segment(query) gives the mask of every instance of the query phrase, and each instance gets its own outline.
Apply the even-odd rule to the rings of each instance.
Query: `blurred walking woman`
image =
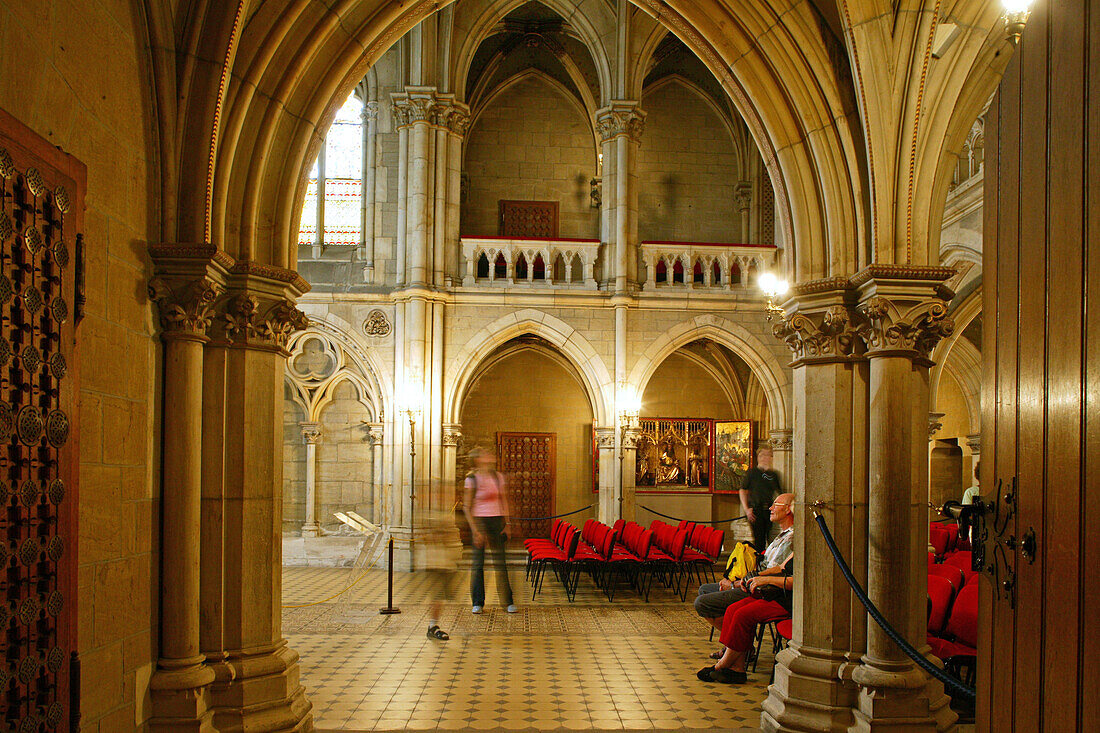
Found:
[[[509,509],[504,476],[495,470],[496,459],[493,452],[474,448],[469,455],[474,468],[465,481],[463,509],[472,532],[473,549],[471,585],[472,611],[475,615],[481,613],[485,604],[484,563],[486,547],[492,551],[497,569],[497,585],[501,598],[509,613],[516,612],[506,564],[504,531],[509,513]]]

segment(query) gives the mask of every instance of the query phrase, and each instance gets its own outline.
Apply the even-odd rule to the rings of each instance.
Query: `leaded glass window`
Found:
[[[363,104],[353,93],[338,111],[326,137],[324,148],[310,171],[302,213],[298,241],[299,245],[317,245],[318,213],[323,221],[324,229],[323,245],[328,246],[355,246],[359,244],[362,228],[363,149],[362,118]],[[318,193],[323,185],[323,210],[319,210]]]

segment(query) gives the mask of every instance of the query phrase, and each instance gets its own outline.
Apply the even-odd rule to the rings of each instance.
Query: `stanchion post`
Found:
[[[386,615],[397,614],[401,612],[399,608],[393,606],[393,573],[394,551],[394,539],[390,537],[388,545],[388,585],[387,606],[380,609],[380,614]]]

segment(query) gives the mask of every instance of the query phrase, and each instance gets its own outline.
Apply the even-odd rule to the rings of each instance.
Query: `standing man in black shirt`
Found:
[[[771,524],[768,509],[774,497],[782,492],[778,475],[772,467],[773,451],[768,446],[758,449],[756,465],[746,473],[739,494],[743,510],[752,526],[754,544],[759,553],[767,546]]]

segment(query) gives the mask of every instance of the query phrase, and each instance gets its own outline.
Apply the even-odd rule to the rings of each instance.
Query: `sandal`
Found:
[[[427,638],[444,641],[449,640],[450,636],[437,625],[431,625],[427,631]]]
[[[720,660],[724,654],[724,650],[720,650],[713,652],[709,655],[711,659]]]

